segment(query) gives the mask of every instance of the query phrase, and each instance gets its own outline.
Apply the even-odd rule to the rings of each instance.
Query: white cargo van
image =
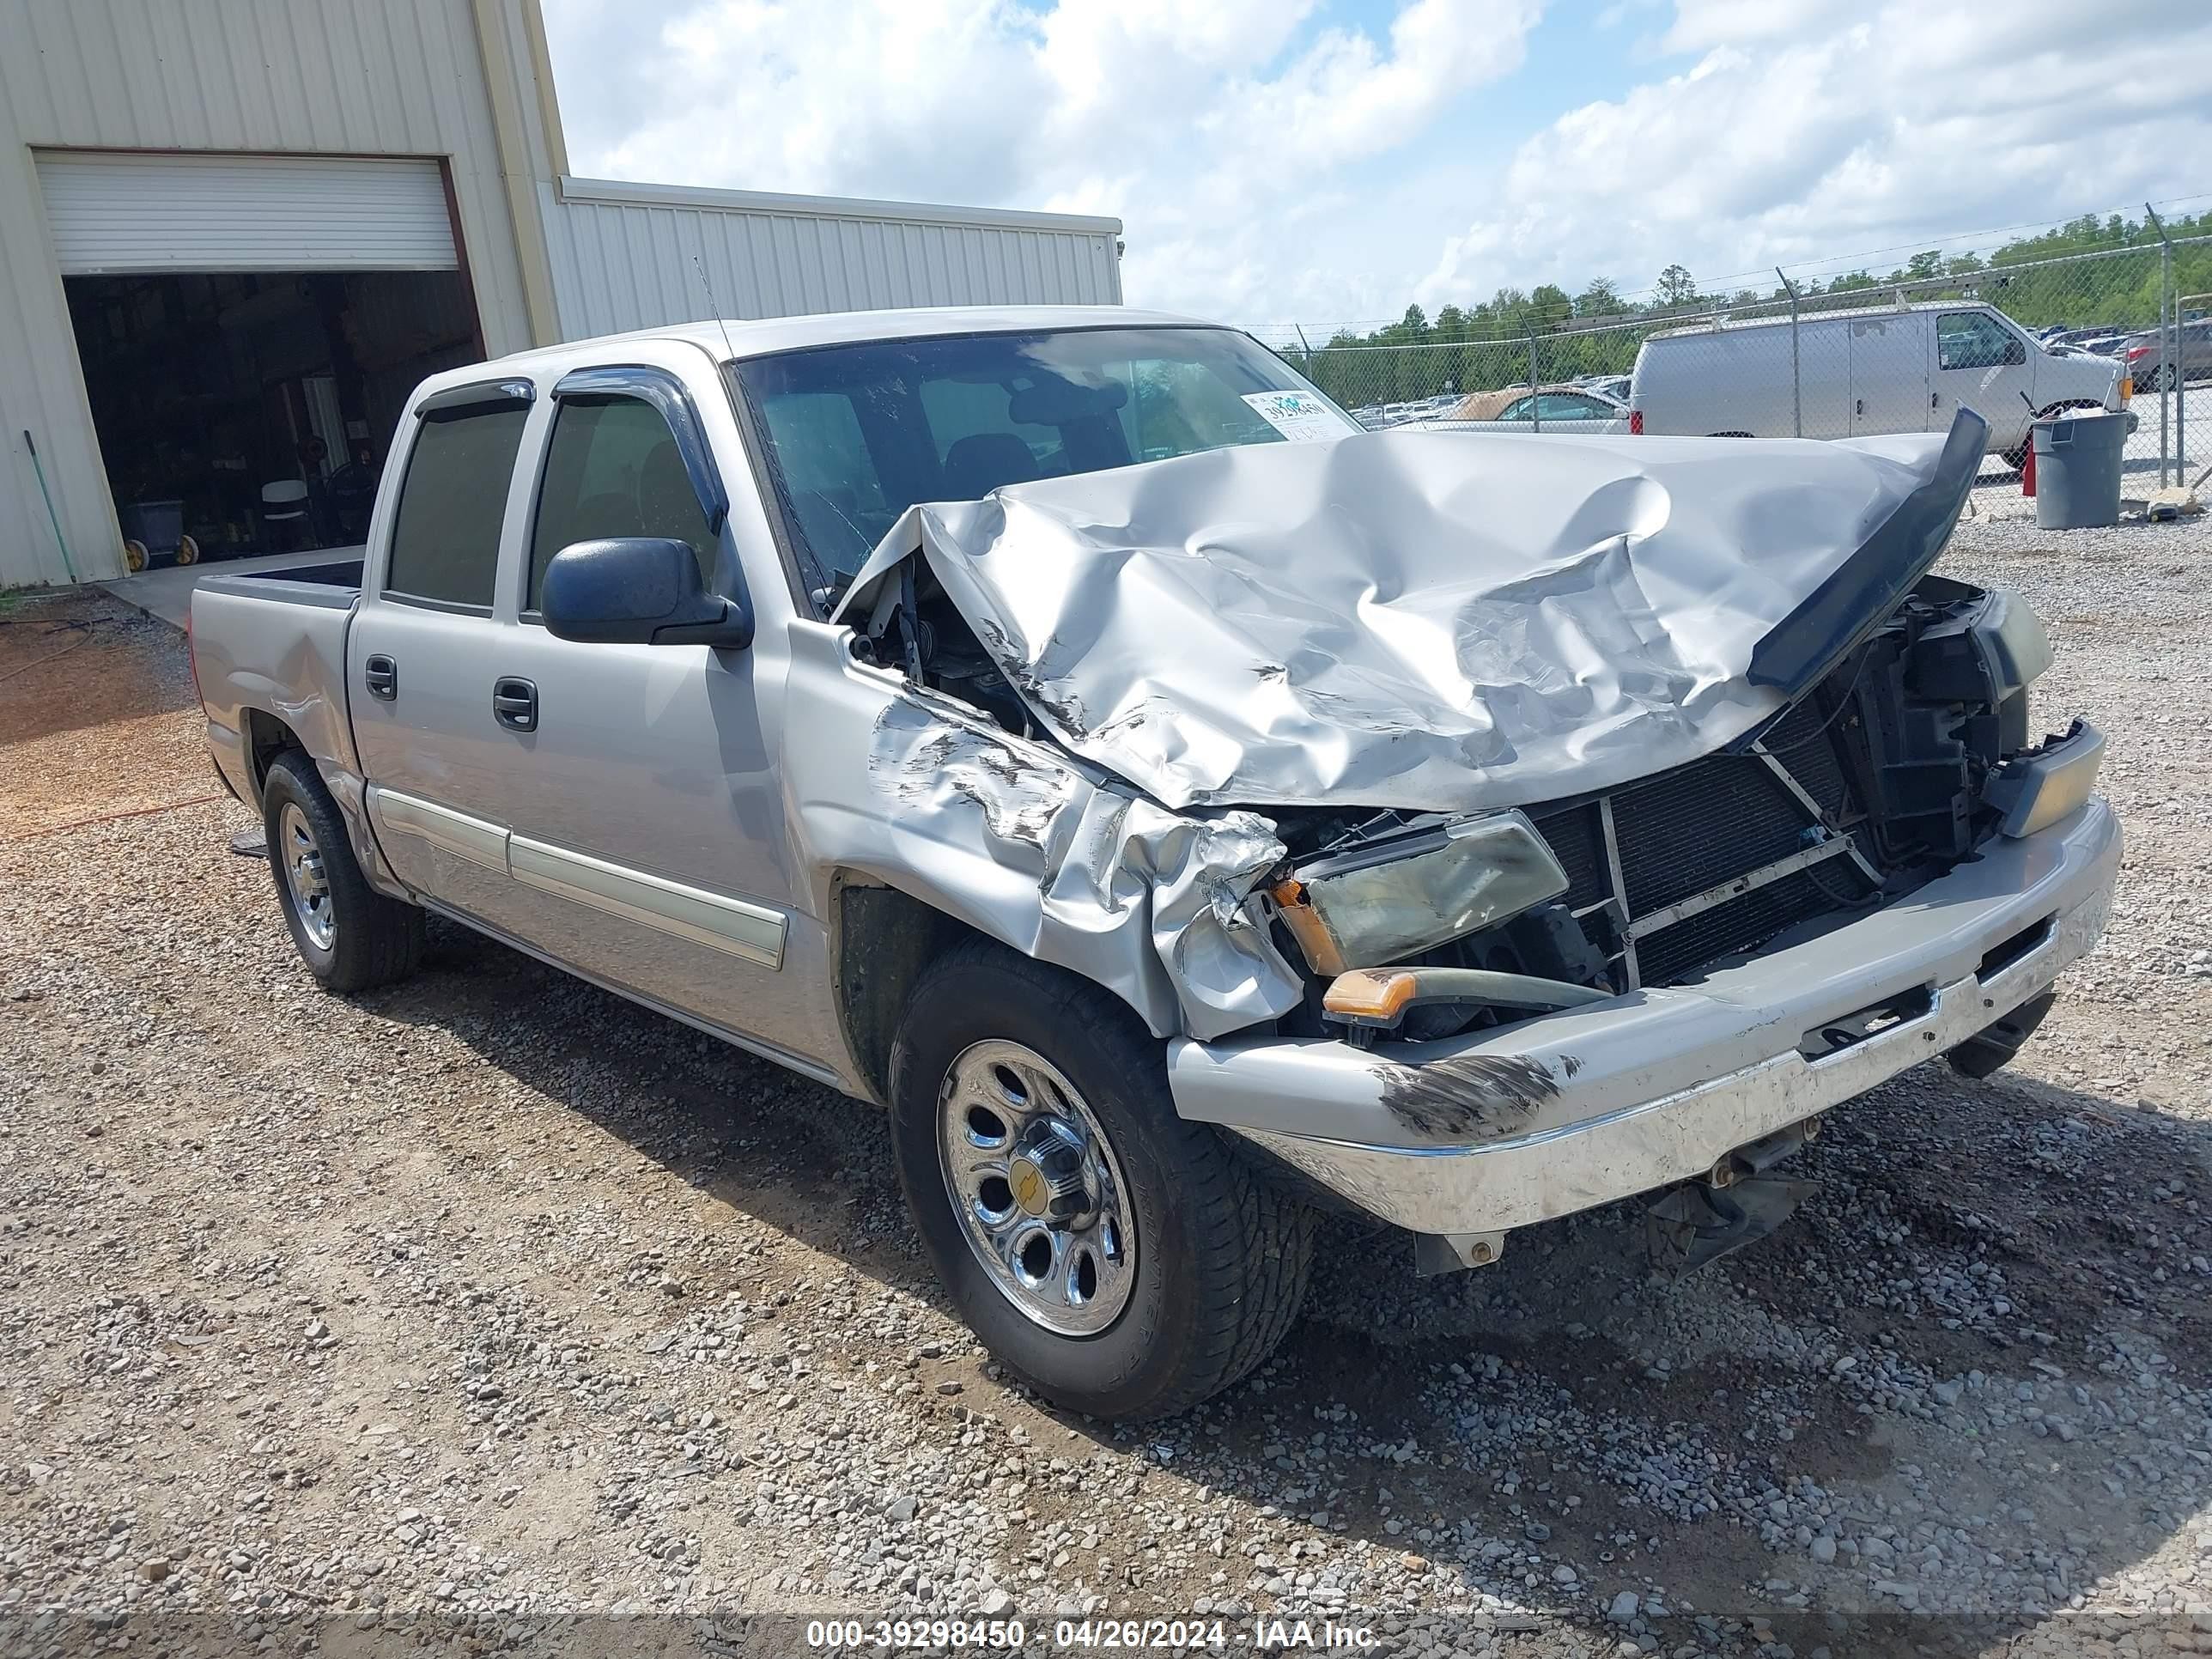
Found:
[[[2123,409],[2130,390],[2118,362],[2053,354],[1992,307],[1974,302],[1936,301],[1904,307],[1887,306],[1806,316],[1798,325],[1794,401],[1791,324],[1788,317],[1707,323],[1655,334],[1644,343],[1635,362],[1630,393],[1631,430],[1650,434],[1787,437],[1797,431],[1797,406],[1802,405],[1802,436],[1822,438],[1948,428],[1958,407],[1970,407],[1990,424],[1989,449],[2017,467],[2032,418],[2069,408]]]

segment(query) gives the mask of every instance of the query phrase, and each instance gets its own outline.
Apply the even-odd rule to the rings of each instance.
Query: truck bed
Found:
[[[346,640],[362,581],[362,562],[354,560],[253,574],[210,575],[199,581],[190,601],[191,648],[212,747],[231,787],[250,800],[254,745],[266,732],[260,722],[278,722],[323,768],[325,775],[342,799],[358,787],[359,770],[345,704]]]

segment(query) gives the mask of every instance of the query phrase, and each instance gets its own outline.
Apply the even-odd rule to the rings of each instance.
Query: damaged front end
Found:
[[[1285,813],[1279,827],[1293,854],[1269,893],[1284,934],[1312,972],[1304,1029],[1318,1035],[1335,1027],[1353,1042],[1426,1042],[1650,987],[1681,984],[1735,958],[1808,938],[1911,893],[1996,834],[2032,834],[2087,799],[2102,739],[2081,727],[2031,750],[2028,684],[2050,661],[2042,628],[2016,598],[1929,575],[1802,697],[1720,752],[1625,787],[1475,817]]]
[[[836,614],[866,671],[903,687],[877,722],[867,763],[890,845],[849,848],[990,933],[1117,990],[1168,1042],[1170,1086],[1183,1118],[1220,1125],[1315,1187],[1419,1237],[1428,1268],[1495,1261],[1512,1228],[1691,1180],[1671,1218],[1684,1266],[1770,1228],[1790,1194],[1765,1166],[1812,1135],[1820,1112],[1927,1056],[1954,1050],[1993,1067],[2031,1031],[2054,975],[2101,931],[2119,837],[2093,790],[2103,740],[2086,726],[2034,744],[2028,688],[2051,659],[2041,626],[2017,599],[1931,574],[1981,456],[1981,423],[1965,415],[1949,436],[1805,444],[1351,437],[1304,453],[1225,451],[909,509],[854,579]]]

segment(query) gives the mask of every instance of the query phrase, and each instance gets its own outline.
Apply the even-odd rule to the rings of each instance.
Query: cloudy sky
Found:
[[[1335,325],[1553,280],[1571,289],[1599,276],[1634,294],[1677,259],[1710,287],[1777,264],[1890,267],[1914,247],[2144,201],[2212,210],[2212,5],[2188,0],[544,0],[573,168],[592,177],[1112,214],[1125,221],[1127,300],[1240,322]]]

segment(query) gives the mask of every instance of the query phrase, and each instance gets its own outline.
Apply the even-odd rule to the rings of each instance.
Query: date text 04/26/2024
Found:
[[[1239,1648],[1262,1652],[1334,1650],[1355,1651],[1373,1647],[1376,1642],[1370,1626],[1336,1620],[1255,1617],[1246,1626],[1218,1620],[1060,1620],[1054,1626],[1054,1646],[1069,1649],[1212,1651]]]

